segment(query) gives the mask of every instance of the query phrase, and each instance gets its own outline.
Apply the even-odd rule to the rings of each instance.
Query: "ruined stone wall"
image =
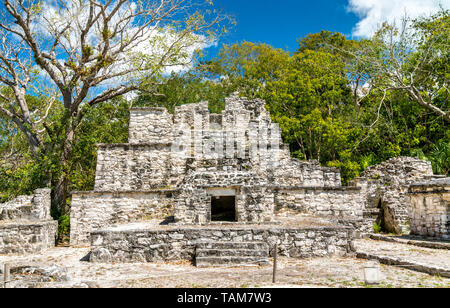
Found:
[[[98,145],[97,165],[94,194],[75,193],[72,200],[71,231],[72,245],[79,245],[87,242],[89,232],[101,226],[132,221],[143,218],[149,209],[160,210],[159,205],[153,204],[149,206],[142,196],[150,191],[160,189],[176,189],[171,201],[162,198],[161,208],[173,201],[175,221],[179,223],[208,223],[211,219],[211,196],[208,192],[208,188],[235,188],[237,221],[256,223],[272,221],[275,203],[273,186],[341,187],[341,177],[338,169],[321,167],[317,161],[301,162],[290,157],[289,147],[282,142],[280,128],[271,119],[263,100],[250,100],[234,95],[226,99],[225,109],[219,114],[210,114],[207,102],[177,106],[173,115],[163,108],[134,108],[130,111],[129,144]],[[116,210],[134,214],[115,214]],[[155,195],[150,193],[150,199]],[[159,200],[160,195],[153,200]]]
[[[237,228],[231,229],[205,229],[186,228],[170,230],[108,231],[96,231],[92,233],[91,243],[92,251],[90,258],[90,262],[151,262],[160,261],[193,260],[195,253],[196,244],[202,242],[248,242],[252,241],[265,242],[271,247],[278,242],[279,255],[295,258],[321,257],[348,253],[354,250],[353,244],[354,233],[345,228],[320,227],[303,229],[276,228],[260,229]]]
[[[172,131],[173,127],[173,122],[172,115],[164,108],[134,108],[130,111],[129,134],[129,143],[136,144],[156,144],[171,143],[173,139]]]
[[[360,231],[364,231],[363,220],[363,207],[362,196],[359,188],[345,187],[331,187],[327,188],[313,187],[280,187],[275,190],[275,207],[276,213],[282,213],[291,212],[294,214],[303,213],[326,218],[344,225],[351,226]]]
[[[55,246],[55,240],[57,232],[57,222],[49,220],[45,221],[36,221],[32,222],[28,221],[19,220],[17,221],[0,221],[0,254],[15,254],[38,253]]]
[[[270,222],[274,220],[274,209],[275,205],[274,200],[274,193],[272,187],[252,185],[254,186],[244,186],[242,189],[242,193],[239,198],[243,199],[237,209],[238,215],[238,221],[242,221],[252,223],[263,223]]]
[[[33,203],[32,205],[33,196],[19,196],[14,199],[6,203],[0,204],[0,220],[9,220],[27,218],[32,218],[32,211]]]
[[[321,167],[317,161],[303,162],[290,158],[289,149],[282,141],[279,127],[271,121],[269,113],[265,108],[265,102],[261,100],[249,100],[235,95],[226,99],[225,110],[220,114],[210,114],[207,102],[183,105],[176,108],[173,116],[163,108],[133,108],[130,113],[129,144],[105,145],[98,145],[97,168],[95,186],[95,191],[110,190],[124,191],[131,190],[143,190],[161,187],[175,186],[180,183],[187,172],[188,160],[202,162],[206,160],[245,160],[250,162],[246,166],[262,177],[270,177],[272,183],[277,185],[312,186],[336,187],[341,185],[339,169]]]
[[[173,201],[172,197],[173,191],[169,190],[153,190],[155,191],[139,192],[74,192],[72,195],[72,201],[70,217],[71,221],[71,226],[70,241],[72,246],[80,246],[89,244],[90,236],[91,231],[118,223],[132,222],[160,218],[164,218],[173,215]]]
[[[0,204],[0,254],[7,254],[11,253],[16,254],[40,252],[48,248],[54,247],[57,231],[57,222],[52,220],[50,213],[51,202],[50,189],[45,188],[35,190],[33,195],[27,196],[20,196],[6,203]]]
[[[267,182],[256,174],[252,172],[242,170],[238,170],[230,166],[223,166],[219,167],[199,168],[195,171],[190,172],[185,179],[175,197],[175,221],[178,223],[190,224],[197,223],[209,223],[211,220],[211,194],[208,193],[208,189],[221,188],[227,188],[235,190],[237,219],[238,222],[246,222],[257,223],[271,221],[273,218],[274,198],[273,193],[270,189],[266,187]]]
[[[33,195],[27,196],[20,196],[6,203],[0,204],[0,221],[5,220],[15,220],[19,219],[38,220],[46,220],[51,219],[50,214],[51,197],[50,196],[50,189],[36,189]]]
[[[409,189],[409,194],[411,201],[410,218],[411,216],[411,234],[416,235],[440,238],[447,240],[450,240],[450,178],[449,178],[439,180],[413,184]]]
[[[296,159],[288,159],[281,162],[279,167],[274,170],[273,174],[274,184],[284,186],[294,186],[317,187],[341,187],[341,178],[339,169],[335,168],[321,167],[318,161],[313,160],[307,161],[300,161]]]
[[[361,227],[361,230],[370,233],[374,231],[374,223],[379,223],[381,212],[381,192],[380,194],[381,187],[385,187],[384,186],[381,181],[372,179],[362,178],[357,178],[350,183],[351,186],[360,188],[361,201],[363,209],[363,219]]]
[[[432,177],[433,173],[431,163],[414,158],[406,157],[397,157],[375,166],[368,167],[362,174],[361,177],[354,180],[350,185],[361,187],[364,200],[365,211],[364,212],[367,228],[376,221],[381,224],[383,228],[386,232],[399,233],[405,233],[409,232],[409,218],[408,211],[410,203],[408,193],[408,185],[415,182]]]
[[[98,153],[95,186],[95,191],[115,191],[148,190],[158,188],[166,188],[176,186],[183,178],[185,162],[177,158],[176,154],[172,153],[170,144],[142,144],[138,145],[130,144],[117,144],[115,145],[98,145]]]

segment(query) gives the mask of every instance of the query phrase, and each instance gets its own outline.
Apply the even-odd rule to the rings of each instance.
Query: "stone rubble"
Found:
[[[431,163],[419,159],[407,157],[396,157],[378,165],[372,166],[366,169],[359,178],[354,179],[350,184],[352,186],[360,187],[364,205],[364,217],[365,227],[361,228],[368,232],[373,231],[372,226],[374,222],[378,223],[387,232],[398,234],[409,232],[410,218],[410,195],[408,192],[409,185],[417,182],[439,177],[433,175]]]

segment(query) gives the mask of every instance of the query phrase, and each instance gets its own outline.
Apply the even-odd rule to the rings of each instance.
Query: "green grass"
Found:
[[[374,222],[373,225],[373,229],[375,233],[380,233],[382,228],[381,229],[381,225],[376,222]]]

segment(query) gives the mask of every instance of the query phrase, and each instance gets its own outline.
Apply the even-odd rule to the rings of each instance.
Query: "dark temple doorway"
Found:
[[[211,196],[211,221],[221,221],[236,222],[235,196]]]

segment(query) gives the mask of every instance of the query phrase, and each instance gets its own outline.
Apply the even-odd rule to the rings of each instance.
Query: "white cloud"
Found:
[[[138,34],[140,38],[132,42],[115,60],[114,65],[106,67],[100,71],[98,75],[113,75],[128,71],[133,68],[140,68],[127,74],[109,78],[98,85],[92,90],[94,95],[107,89],[129,83],[138,78],[145,77],[148,72],[152,72],[157,65],[162,65],[161,73],[166,74],[183,72],[192,67],[196,51],[212,47],[216,42],[201,34],[191,33],[185,36],[181,36],[181,32],[176,31],[165,25],[155,22],[143,30],[139,28],[139,17],[134,17],[123,33],[124,37],[118,35],[116,39],[112,39],[110,50],[112,54],[121,47],[121,42]],[[89,1],[79,1],[64,0],[66,9],[59,9],[61,2],[53,0],[43,0],[41,13],[32,25],[33,32],[38,33],[40,48],[49,52],[53,41],[51,33],[55,33],[68,26],[66,34],[61,38],[59,48],[56,49],[56,59],[63,64],[71,53],[80,54],[80,44],[81,26],[87,23],[89,12]],[[136,14],[137,8],[136,4],[131,1],[121,7],[110,23],[115,26],[125,16]],[[100,19],[99,26],[94,26],[87,34],[87,41],[98,54],[103,46],[97,46],[102,36]],[[169,48],[176,55],[168,58],[164,56]],[[41,72],[39,77],[49,81],[49,77],[46,72]],[[130,94],[131,99],[135,94]],[[151,63],[154,65],[145,66]]]
[[[360,19],[353,30],[353,35],[357,37],[362,37],[367,38],[372,36],[382,22],[400,22],[405,15],[411,18],[416,18],[423,15],[429,15],[435,13],[440,10],[440,4],[444,8],[450,8],[450,2],[446,0],[349,0],[348,10],[358,15]]]

